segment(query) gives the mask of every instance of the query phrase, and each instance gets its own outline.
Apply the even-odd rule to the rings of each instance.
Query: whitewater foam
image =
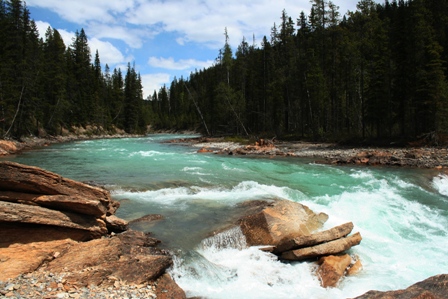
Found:
[[[271,185],[266,185],[251,181],[244,181],[233,187],[228,188],[224,187],[204,187],[196,186],[184,187],[166,188],[136,192],[124,190],[114,190],[113,194],[116,199],[128,198],[135,200],[139,200],[155,202],[169,205],[178,202],[187,202],[190,200],[201,199],[213,201],[219,201],[231,205],[240,202],[249,200],[271,198],[281,198],[292,199],[304,198],[305,196],[302,192],[286,187],[279,187]]]
[[[434,177],[432,183],[435,189],[441,194],[445,196],[448,196],[448,175],[445,175],[441,174],[441,175]]]

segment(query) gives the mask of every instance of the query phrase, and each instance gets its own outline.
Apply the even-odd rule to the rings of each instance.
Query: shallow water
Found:
[[[77,180],[93,182],[106,186],[122,204],[117,216],[130,220],[149,214],[162,214],[165,218],[150,224],[135,224],[134,228],[149,231],[175,253],[175,265],[170,271],[177,283],[191,296],[201,296],[209,298],[340,298],[355,297],[371,289],[382,290],[401,289],[430,276],[448,272],[448,176],[427,170],[400,168],[337,166],[315,164],[305,159],[235,157],[196,153],[196,149],[183,145],[160,143],[164,140],[186,136],[152,135],[144,138],[79,141],[51,146],[6,159],[26,164],[39,166]],[[352,221],[363,238],[362,244],[351,249],[350,253],[359,255],[364,267],[360,274],[346,279],[336,288],[323,289],[313,272],[316,266],[312,263],[281,263],[272,256],[255,248],[245,248],[239,232],[235,230],[220,238],[203,240],[213,231],[234,220],[238,213],[235,205],[245,201],[273,197],[283,198],[303,203],[316,212],[324,212],[330,215],[325,228]]]

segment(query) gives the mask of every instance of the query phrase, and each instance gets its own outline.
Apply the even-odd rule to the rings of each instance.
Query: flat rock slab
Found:
[[[60,240],[45,242],[38,242],[26,244],[15,244],[5,248],[0,248],[0,281],[4,281],[11,278],[14,278],[21,274],[35,271],[45,263],[51,261],[61,253],[66,251],[71,247],[78,243],[69,239],[64,240]]]
[[[63,177],[57,174],[37,167],[24,165],[17,163],[5,161],[0,162],[0,190],[11,191],[43,195],[63,195],[78,196],[83,198],[99,200],[108,211],[113,210],[112,215],[116,209],[108,191],[101,188],[92,186]]]
[[[33,272],[39,270],[55,273],[63,273],[71,285],[81,286],[96,285],[105,285],[112,284],[118,280],[133,284],[140,284],[154,281],[164,273],[166,269],[172,265],[172,258],[165,252],[154,247],[158,243],[141,232],[133,231],[129,231],[110,237],[106,237],[85,242],[77,242],[69,239],[45,242],[37,242],[25,244],[14,244],[4,248],[0,248],[0,280],[2,281],[10,278],[14,278],[21,274]]]
[[[166,269],[172,265],[172,260],[170,256],[158,249],[151,247],[153,244],[152,239],[148,237],[141,232],[133,231],[127,231],[110,238],[104,238],[76,244],[70,250],[60,257],[48,263],[44,270],[56,273],[63,273],[70,269],[70,273],[66,278],[70,280],[72,285],[85,286],[90,284],[97,285],[103,285],[112,284],[118,279],[128,283],[139,284],[154,280],[164,273]]]
[[[69,212],[64,212],[53,210],[38,206],[33,206],[0,201],[0,222],[10,222],[45,225],[63,227],[71,229],[76,229],[88,231],[91,235],[91,238],[96,238],[107,233],[107,230],[105,222],[92,216],[83,215]]]
[[[279,253],[299,248],[312,246],[323,243],[335,240],[346,236],[350,234],[354,227],[352,221],[347,223],[343,224],[321,232],[314,233],[309,235],[299,236],[292,239],[285,239],[280,242],[275,248],[274,253]]]
[[[325,243],[313,246],[299,249],[295,250],[287,251],[281,254],[280,258],[284,260],[288,260],[297,261],[310,259],[326,255],[335,255],[343,252],[360,243],[362,239],[360,233],[355,233],[354,235],[332,241]]]

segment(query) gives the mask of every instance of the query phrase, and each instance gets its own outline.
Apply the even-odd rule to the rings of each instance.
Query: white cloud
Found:
[[[65,1],[57,0],[27,0],[27,6],[35,6],[49,9],[59,15],[64,19],[77,24],[84,24],[88,21],[93,20],[100,22],[115,22],[117,15],[125,13],[126,11],[134,6],[134,1],[128,0],[124,1],[120,0],[63,0]]]
[[[126,62],[125,58],[121,52],[114,46],[109,42],[102,41],[96,38],[92,38],[89,42],[90,49],[93,59],[96,51],[98,50],[101,63],[106,64],[106,63],[111,66],[121,63]]]
[[[107,64],[111,67],[115,65],[121,64],[125,64],[128,60],[128,59],[132,60],[132,57],[125,58],[123,54],[112,44],[106,41],[102,41],[97,38],[93,38],[88,41],[92,56],[92,59],[94,59],[95,52],[98,50],[101,62],[104,64]],[[58,31],[64,41],[66,47],[70,46],[75,35],[75,33],[59,29]],[[49,27],[52,27],[49,23],[41,21],[37,21],[36,23],[39,33],[42,38],[45,38],[45,33]]]
[[[40,36],[41,37],[44,39],[45,39],[45,34],[49,26],[50,28],[51,26],[48,22],[38,21],[37,21],[35,22]]]
[[[70,46],[75,35],[75,33],[73,32],[69,32],[65,30],[61,29],[57,29],[63,40],[66,47]],[[47,22],[41,21],[35,21],[36,25],[39,32],[40,38],[41,36],[44,40],[45,38],[45,34],[49,26],[50,27],[54,28]]]
[[[95,22],[89,24],[88,29],[89,34],[99,39],[106,38],[121,40],[125,42],[129,47],[134,48],[141,48],[143,44],[142,37],[150,37],[151,32],[147,32],[143,29],[131,28],[124,27],[126,26],[117,25],[101,24]]]
[[[199,0],[175,1],[140,1],[138,8],[127,12],[127,22],[134,24],[153,26],[162,24],[163,30],[178,33],[182,37],[177,39],[180,45],[186,42],[196,42],[205,44],[212,48],[220,48],[224,43],[224,28],[227,28],[232,46],[238,46],[243,36],[250,38],[253,34],[260,39],[264,35],[268,35],[274,22],[279,23],[282,10],[286,9],[287,13],[295,20],[302,10],[309,10],[310,5],[308,0],[299,1],[295,0],[265,0],[259,1],[237,0],[220,0],[203,2]]]
[[[215,62],[210,60],[205,61],[201,61],[193,59],[182,59],[175,61],[172,57],[164,58],[150,57],[148,63],[152,67],[160,68],[172,70],[191,70],[196,68],[201,69],[209,67]]]
[[[144,98],[146,98],[150,95],[152,96],[154,92],[154,89],[157,93],[161,87],[165,84],[169,87],[170,81],[170,75],[166,73],[157,73],[155,74],[145,74],[141,75],[142,82],[143,88],[143,92]]]
[[[223,34],[224,28],[228,29],[231,44],[234,48],[241,42],[243,35],[249,40],[254,35],[259,42],[264,35],[269,35],[273,23],[280,24],[280,18],[283,8],[294,21],[299,17],[301,10],[308,14],[311,8],[310,0],[216,0],[212,1],[194,0],[69,0],[28,0],[27,5],[50,9],[66,20],[83,26],[89,31],[92,37],[120,39],[133,48],[139,48],[143,45],[145,40],[163,32],[170,32],[178,35],[174,38],[181,46],[189,42],[201,43],[213,49],[222,47],[224,40]],[[344,14],[350,7],[354,11],[357,0],[349,0],[342,3],[340,12]]]
[[[66,30],[62,29],[57,29],[57,30],[61,36],[63,40],[66,47],[68,47],[72,44],[75,37],[75,33],[74,32],[70,32]]]

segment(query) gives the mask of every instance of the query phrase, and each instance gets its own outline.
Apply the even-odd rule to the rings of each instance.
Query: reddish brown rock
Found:
[[[172,264],[172,259],[167,253],[155,247],[160,241],[149,237],[142,232],[131,231],[107,236],[108,232],[120,232],[127,229],[128,222],[113,215],[119,206],[118,202],[112,200],[108,191],[64,178],[56,174],[37,168],[9,162],[0,162],[0,280],[16,277],[20,274],[32,272],[59,273],[64,275],[67,285],[76,287],[92,285],[108,286],[123,282],[138,285],[155,282]],[[166,283],[175,294],[180,294],[180,290],[175,290],[174,280],[170,285],[167,279]],[[76,241],[87,241],[82,244]]]
[[[0,222],[13,222],[31,224],[35,224],[53,226],[64,227],[72,229],[84,230],[89,232],[92,238],[97,238],[107,233],[107,230],[105,222],[92,216],[88,217],[84,215],[74,213],[57,211],[37,206],[32,206],[0,201]]]
[[[321,232],[314,233],[309,235],[299,236],[292,239],[285,239],[280,242],[275,248],[274,253],[279,253],[299,248],[312,246],[323,243],[335,240],[346,236],[350,234],[353,229],[353,223],[349,222]]]
[[[175,283],[169,274],[166,273],[161,276],[160,276],[156,282],[157,287],[156,290],[156,295],[158,299],[185,299],[186,295],[184,291]]]
[[[357,256],[356,259],[354,263],[350,265],[351,266],[347,269],[346,276],[352,276],[357,274],[361,271],[363,266],[362,265],[361,261]]]
[[[351,263],[351,257],[347,254],[340,256],[336,256],[332,255],[323,257],[319,259],[319,267],[317,271],[317,274],[321,282],[322,287],[336,287],[343,276],[346,270]]]
[[[196,152],[199,153],[210,153],[214,151],[207,148],[208,147],[204,147],[200,149]]]
[[[341,253],[360,243],[362,239],[360,233],[355,233],[354,235],[317,245],[309,247],[288,251],[282,253],[280,257],[285,260],[294,260],[296,261],[310,259],[322,256],[329,255],[333,255]]]
[[[75,197],[98,200],[103,204],[107,211],[113,210],[112,215],[116,209],[108,191],[101,188],[92,186],[66,178],[54,173],[36,167],[24,165],[12,162],[4,161],[0,163],[0,190],[45,195],[67,195]]]
[[[71,238],[75,240],[83,241],[100,237],[110,232],[121,232],[127,229],[128,223],[113,215],[119,206],[117,201],[112,200],[107,190],[89,185],[62,177],[54,173],[35,167],[5,161],[0,163],[0,222],[7,223],[15,223],[15,230],[19,229],[21,224],[34,224],[39,227],[47,226],[51,234],[57,226],[57,239]],[[36,241],[35,236],[30,236],[30,242]],[[61,228],[66,229],[66,235],[61,234]],[[25,242],[23,237],[20,242]]]
[[[0,248],[5,248],[13,244],[17,244],[18,243],[23,244],[37,242],[43,242],[57,240],[63,240],[68,238],[77,241],[87,241],[91,239],[91,233],[85,230],[73,229],[61,227],[35,224],[15,223],[0,223]]]
[[[106,214],[107,210],[101,203],[99,200],[67,195],[42,195],[10,191],[0,191],[0,200],[5,201],[18,203],[32,205],[37,205],[57,210],[73,212],[99,217]]]
[[[109,232],[112,232],[116,233],[123,232],[127,230],[129,225],[129,222],[114,215],[110,215],[112,216],[107,216],[105,220],[106,224],[106,226]]]
[[[15,142],[11,141],[4,140],[0,140],[0,156],[14,153],[18,151],[18,149]]]
[[[103,238],[77,244],[73,246],[62,256],[48,263],[45,270],[55,273],[67,272],[67,268],[71,272],[65,277],[70,280],[72,285],[85,286],[92,284],[95,285],[103,285],[112,284],[117,279],[133,284],[140,284],[152,281],[156,279],[165,272],[166,269],[172,265],[172,258],[156,248],[148,246],[153,243],[142,232],[128,231],[110,238]]]
[[[384,292],[376,291],[370,291],[362,295],[355,298],[356,299],[444,299],[448,298],[448,274],[441,274],[439,275],[433,276],[423,281],[417,283],[403,290],[391,291]]]
[[[322,213],[317,214],[307,207],[301,204],[287,200],[277,200],[264,207],[261,211],[245,216],[238,221],[240,227],[244,235],[249,246],[260,245],[277,245],[283,240],[292,238],[303,235],[309,235],[314,231],[322,227],[323,223],[329,218],[326,214]]]
[[[4,281],[11,278],[14,278],[21,274],[33,272],[43,265],[44,263],[52,260],[62,252],[66,251],[78,242],[68,239],[65,240],[61,240],[45,242],[40,242],[25,244],[15,244],[5,248],[0,248],[0,281]]]

